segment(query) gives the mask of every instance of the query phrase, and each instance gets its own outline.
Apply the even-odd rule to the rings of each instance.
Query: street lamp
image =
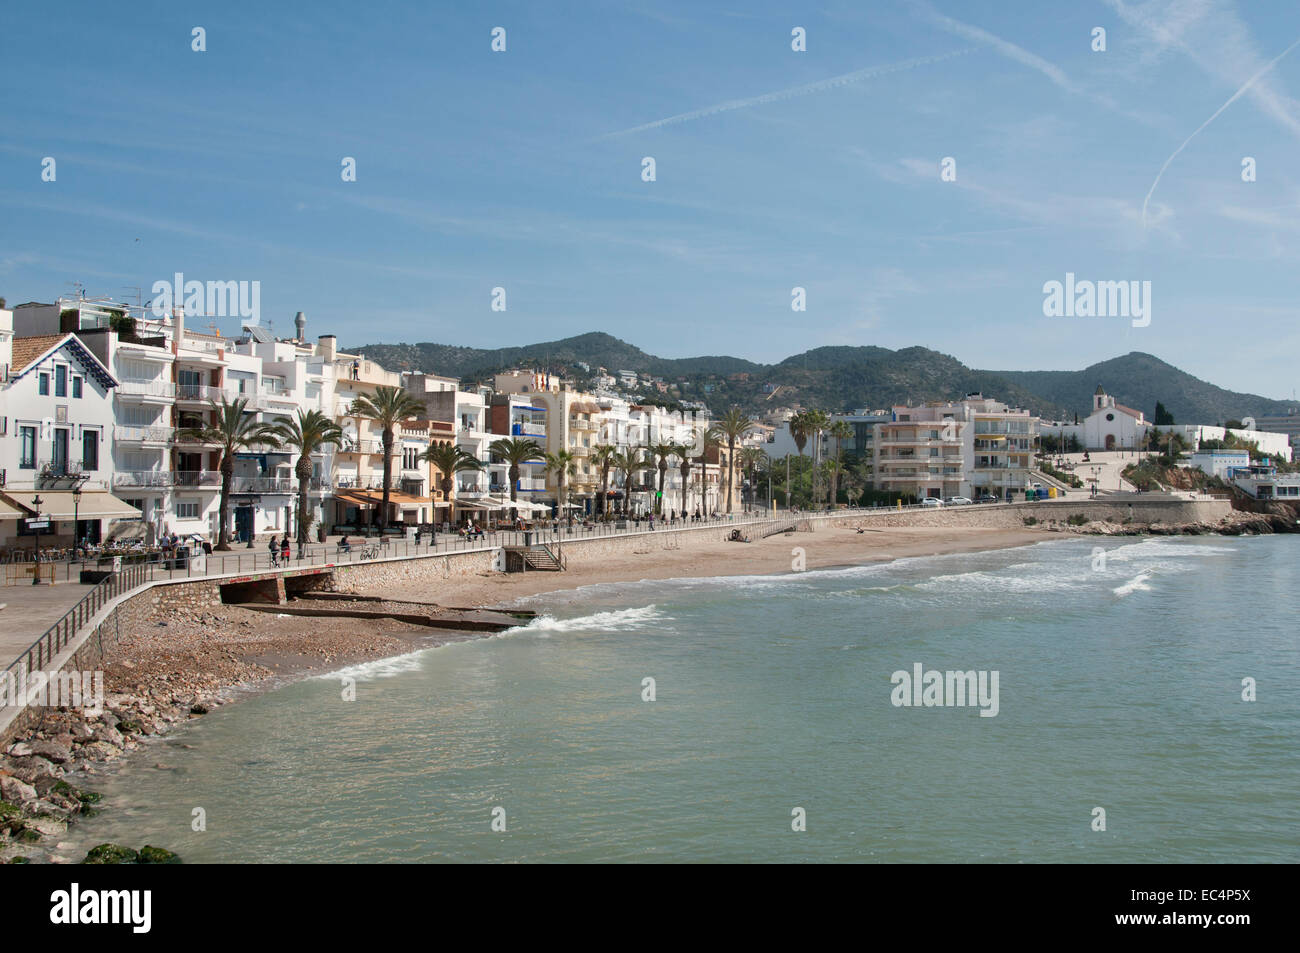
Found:
[[[32,501],[35,513],[33,520],[36,524],[34,528],[35,538],[33,585],[40,585],[40,558],[39,537],[41,528],[39,524],[40,518],[40,505],[44,502],[37,494]]]
[[[78,557],[80,563],[80,543],[81,539],[79,525],[79,502],[82,495],[82,489],[78,486],[73,489],[72,494],[74,501],[74,552]]]

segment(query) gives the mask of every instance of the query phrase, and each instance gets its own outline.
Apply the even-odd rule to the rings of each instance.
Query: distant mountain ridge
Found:
[[[1087,415],[1098,383],[1119,402],[1153,415],[1156,401],[1161,401],[1179,423],[1212,424],[1246,416],[1283,413],[1295,403],[1221,389],[1144,352],[1133,352],[1074,371],[1000,371],[972,369],[949,355],[918,346],[894,350],[873,346],[819,347],[768,365],[724,355],[673,359],[657,357],[606,333],[593,332],[563,339],[522,346],[487,349],[429,343],[368,345],[355,348],[390,369],[427,372],[467,380],[484,380],[496,372],[521,365],[583,378],[579,364],[658,377],[677,387],[676,398],[705,400],[716,411],[735,404],[752,413],[793,403],[835,411],[886,407],[894,403],[957,399],[976,391],[1055,420]]]

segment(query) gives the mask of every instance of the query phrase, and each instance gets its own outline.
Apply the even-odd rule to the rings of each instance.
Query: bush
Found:
[[[1089,522],[1088,517],[1083,514],[1071,514],[1067,519],[1067,524],[1074,526],[1082,526]]]

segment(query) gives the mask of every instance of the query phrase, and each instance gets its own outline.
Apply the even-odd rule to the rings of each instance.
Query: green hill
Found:
[[[1180,423],[1212,424],[1234,418],[1284,412],[1287,403],[1255,395],[1231,392],[1201,380],[1148,354],[1135,352],[1076,371],[994,371],[969,368],[953,357],[920,346],[894,350],[872,346],[818,347],[769,366],[725,355],[673,359],[659,358],[606,333],[594,332],[563,339],[515,347],[485,349],[429,343],[369,345],[355,348],[390,369],[428,372],[470,381],[488,379],[495,372],[515,367],[536,367],[582,380],[586,375],[578,363],[613,371],[628,370],[663,378],[672,386],[672,398],[702,400],[716,410],[736,404],[751,413],[795,404],[835,411],[883,408],[893,403],[956,399],[977,391],[1048,418],[1065,419],[1088,413],[1098,383],[1120,402],[1152,415],[1159,399]]]

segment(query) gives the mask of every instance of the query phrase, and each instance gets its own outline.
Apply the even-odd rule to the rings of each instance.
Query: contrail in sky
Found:
[[[1197,135],[1209,125],[1234,102],[1251,88],[1256,81],[1300,44],[1300,37],[1280,54],[1262,67],[1180,145],[1163,164],[1144,199],[1142,210],[1142,223],[1145,230],[1147,221],[1147,210],[1149,202],[1164,173],[1173,161]]]
[[[729,100],[706,108],[671,116],[640,125],[598,136],[597,140],[622,136],[704,118],[729,111],[781,101],[852,84],[885,75],[935,63],[971,52],[973,48],[943,54],[912,59],[897,63],[867,68],[807,84],[744,99]]]

